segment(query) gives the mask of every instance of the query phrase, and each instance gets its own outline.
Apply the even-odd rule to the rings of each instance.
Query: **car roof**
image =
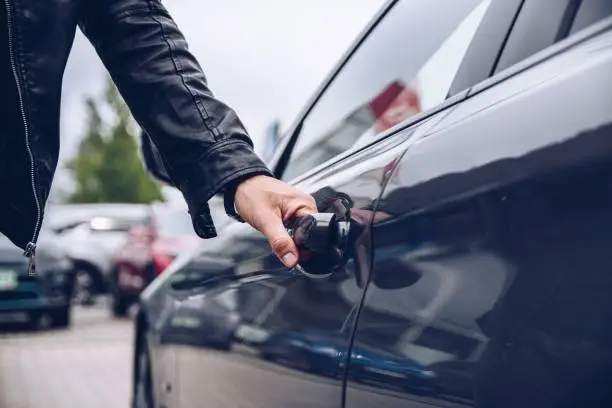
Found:
[[[56,225],[70,223],[76,221],[86,221],[91,218],[100,216],[107,217],[114,217],[126,219],[135,218],[144,218],[146,215],[146,210],[149,206],[145,204],[132,204],[113,203],[109,204],[57,204],[49,207],[47,211],[48,225]]]

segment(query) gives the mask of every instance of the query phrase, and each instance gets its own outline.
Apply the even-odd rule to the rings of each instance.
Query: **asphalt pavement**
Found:
[[[103,300],[88,308],[74,307],[72,325],[69,329],[55,330],[31,330],[23,325],[0,325],[0,408],[128,408],[130,395],[133,326],[130,319],[116,319],[111,317],[108,308]]]

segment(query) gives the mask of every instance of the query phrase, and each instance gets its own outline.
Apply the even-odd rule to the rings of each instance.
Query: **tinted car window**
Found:
[[[497,66],[496,72],[503,70],[521,61],[578,31],[607,17],[612,15],[612,0],[558,0],[554,2],[539,0],[527,0],[523,6]]]
[[[566,16],[575,11],[575,0],[557,0],[553,2],[538,0],[527,0],[522,7],[520,12],[496,69],[497,73],[527,58],[553,44],[559,39],[562,22]]]
[[[581,4],[578,10],[570,31],[571,34],[612,15],[612,1],[608,0],[582,0]]]
[[[369,142],[378,134],[411,116],[441,103],[446,97],[459,66],[491,0],[462,0],[449,2],[445,0],[404,0],[397,3],[383,18],[364,43],[353,55],[304,121],[303,128],[293,151],[291,160],[283,175],[284,180],[292,179],[354,146]]]

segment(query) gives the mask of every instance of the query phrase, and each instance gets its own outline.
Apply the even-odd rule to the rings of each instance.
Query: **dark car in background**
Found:
[[[61,247],[54,242],[53,237],[42,230],[36,255],[36,268],[33,274],[29,274],[27,269],[28,259],[23,256],[23,251],[16,247],[4,235],[0,234],[0,317],[8,321],[19,320],[25,320],[34,328],[42,326],[51,326],[59,328],[69,327],[71,320],[71,297],[73,285],[74,266]]]
[[[315,243],[298,227],[295,237],[315,251],[296,268],[288,270],[274,256],[262,235],[247,225],[234,222],[224,227],[217,238],[206,240],[194,254],[180,257],[143,291],[135,321],[133,407],[344,407],[348,408],[467,407],[577,407],[602,408],[611,406],[612,282],[612,82],[612,2],[605,0],[401,0],[387,2],[319,89],[279,143],[270,164],[278,177],[314,195],[320,210]],[[190,316],[182,338],[171,338],[169,323],[176,317]],[[217,333],[231,343],[220,350],[194,338],[214,338]],[[221,323],[217,327],[205,318],[213,310]]]

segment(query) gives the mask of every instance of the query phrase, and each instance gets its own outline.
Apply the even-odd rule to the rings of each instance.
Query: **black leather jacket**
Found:
[[[145,152],[155,152],[164,169],[156,174],[165,174],[171,183],[181,190],[188,204],[196,233],[203,238],[214,237],[216,232],[206,203],[212,196],[233,186],[242,178],[258,174],[272,174],[252,149],[252,143],[235,112],[212,95],[200,66],[188,49],[186,41],[160,0],[2,0],[4,4],[0,25],[0,88],[2,95],[0,106],[0,231],[30,255],[35,246],[58,157],[60,100],[62,77],[77,25],[94,46],[130,108],[135,119],[144,130]]]

